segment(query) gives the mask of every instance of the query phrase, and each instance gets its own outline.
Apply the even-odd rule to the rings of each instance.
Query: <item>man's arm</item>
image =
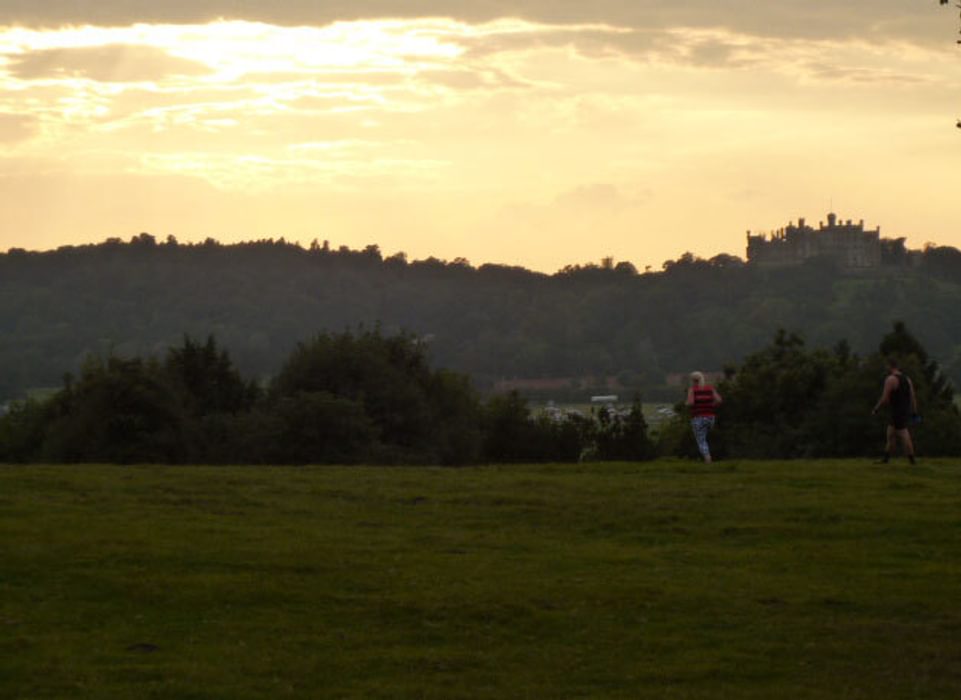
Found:
[[[913,386],[913,382],[908,377],[908,384],[910,392],[912,411],[915,415],[919,413],[916,394]]]
[[[897,378],[890,374],[884,382],[882,394],[874,408],[872,410],[872,414],[876,413],[881,407],[890,403],[890,396],[897,387]]]
[[[694,402],[694,397],[693,388],[689,387],[687,392],[686,403],[687,406],[693,406]]]
[[[716,389],[713,389],[713,398],[715,405],[721,405],[723,401],[721,396],[717,391]]]

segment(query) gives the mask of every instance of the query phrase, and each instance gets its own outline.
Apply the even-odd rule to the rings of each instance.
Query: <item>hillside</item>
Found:
[[[75,372],[87,354],[152,355],[180,342],[185,334],[200,338],[213,334],[248,376],[271,376],[296,343],[320,332],[364,325],[413,332],[427,341],[435,364],[470,374],[482,390],[505,378],[617,377],[621,385],[656,394],[670,372],[719,369],[766,344],[779,327],[800,333],[810,345],[832,346],[845,338],[856,352],[870,352],[895,319],[903,319],[957,382],[961,375],[961,253],[953,248],[928,248],[915,269],[898,268],[863,276],[845,276],[823,260],[784,270],[756,269],[729,255],[703,261],[689,255],[666,263],[661,271],[639,274],[630,263],[572,266],[551,275],[497,265],[472,266],[466,261],[408,260],[401,253],[385,259],[375,245],[360,251],[316,245],[308,249],[279,240],[222,246],[213,240],[191,246],[142,234],[128,242],[117,240],[47,252],[9,251],[0,257],[0,399],[15,397],[32,388],[59,385],[64,372]]]

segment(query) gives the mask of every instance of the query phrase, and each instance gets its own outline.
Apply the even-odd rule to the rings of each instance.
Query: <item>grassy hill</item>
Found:
[[[950,461],[932,461],[913,469],[854,461],[722,462],[708,468],[691,462],[428,469],[412,468],[0,467],[0,696],[7,698],[570,698],[951,698],[961,694],[961,470]]]

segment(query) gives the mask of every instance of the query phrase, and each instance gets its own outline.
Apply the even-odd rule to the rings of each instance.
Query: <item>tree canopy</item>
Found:
[[[886,357],[896,357],[902,370],[913,380],[924,422],[914,428],[920,453],[931,455],[961,455],[961,420],[950,383],[945,378],[937,362],[930,359],[923,346],[902,322],[896,322],[872,353],[862,356],[852,353],[849,344],[840,341],[832,348],[809,348],[799,335],[779,330],[769,345],[748,356],[740,367],[731,368],[727,379],[718,386],[724,400],[712,440],[712,452],[725,456],[766,458],[827,457],[855,457],[879,452],[886,418],[871,415],[871,409],[879,397],[887,370]],[[694,454],[694,447],[683,428],[684,419],[679,417],[673,449],[677,454]]]
[[[951,379],[961,380],[961,251],[932,245],[910,261],[893,261],[888,267],[860,275],[843,274],[824,260],[784,269],[761,269],[726,254],[705,261],[691,254],[666,263],[661,271],[638,274],[631,265],[573,265],[551,276],[515,267],[435,260],[411,261],[401,254],[384,258],[375,245],[358,251],[318,244],[307,249],[282,241],[262,241],[227,246],[212,240],[191,246],[142,234],[127,243],[117,240],[41,253],[14,250],[0,256],[0,404],[38,388],[58,386],[63,371],[78,373],[86,356],[159,357],[187,334],[197,339],[213,335],[229,352],[239,372],[260,382],[278,373],[283,362],[304,338],[363,325],[392,335],[407,331],[425,345],[435,365],[468,375],[482,393],[503,379],[562,377],[584,384],[590,378],[618,377],[626,397],[639,390],[646,398],[672,396],[664,386],[666,375],[739,363],[783,327],[793,329],[814,345],[830,346],[844,337],[854,352],[866,354],[895,319],[907,319]],[[204,401],[235,401],[211,386]],[[204,348],[185,349],[184,363],[199,361]]]
[[[643,460],[660,455],[696,456],[684,406],[678,405],[679,417],[649,432],[639,396],[625,412],[605,407],[586,415],[575,412],[535,411],[515,392],[482,399],[466,376],[431,366],[424,344],[411,335],[360,329],[337,334],[323,333],[298,345],[265,389],[241,377],[228,355],[211,337],[203,344],[185,336],[182,345],[168,350],[163,359],[90,356],[77,379],[66,373],[61,389],[48,398],[17,402],[0,420],[0,462],[228,463],[251,464],[362,463],[455,465],[488,462]],[[950,382],[916,337],[897,321],[872,353],[859,357],[844,340],[830,348],[809,348],[798,334],[779,330],[769,345],[749,355],[741,365],[729,367],[719,388],[725,399],[712,440],[716,456],[770,458],[863,456],[876,450],[884,431],[883,421],[870,414],[885,375],[887,357],[895,357],[914,384],[925,420],[915,428],[921,455],[961,455],[961,421]]]

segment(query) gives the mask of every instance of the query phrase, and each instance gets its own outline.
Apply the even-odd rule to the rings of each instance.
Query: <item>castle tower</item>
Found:
[[[850,220],[840,221],[836,213],[830,211],[827,215],[827,227],[821,221],[817,229],[809,228],[805,219],[800,217],[797,227],[791,224],[776,235],[748,235],[748,263],[773,267],[800,264],[811,258],[821,256],[833,259],[840,268],[851,271],[875,268],[881,265],[880,229],[864,230],[863,220],[856,225]]]

